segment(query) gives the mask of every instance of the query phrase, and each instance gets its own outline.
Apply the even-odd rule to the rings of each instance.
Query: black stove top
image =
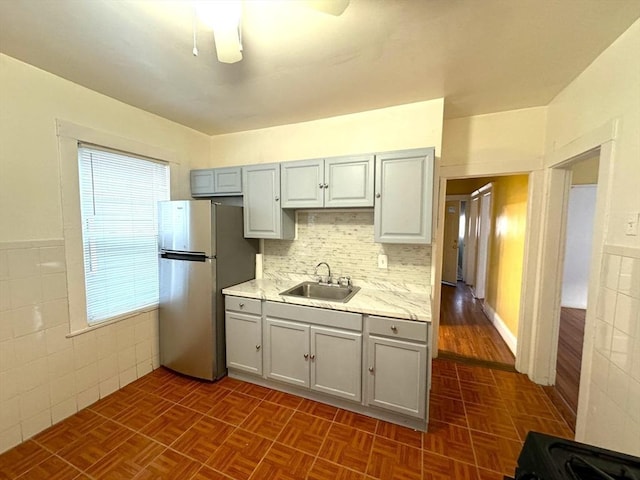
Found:
[[[640,458],[573,441],[534,432],[529,432],[519,456],[515,479],[520,480],[640,480]]]

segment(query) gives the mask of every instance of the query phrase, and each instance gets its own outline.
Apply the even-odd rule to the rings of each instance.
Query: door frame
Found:
[[[532,225],[532,218],[539,218],[537,210],[542,203],[542,194],[538,186],[539,178],[542,178],[542,157],[534,157],[518,162],[515,169],[512,163],[503,161],[488,164],[440,166],[439,171],[438,199],[435,222],[436,230],[432,253],[433,257],[432,298],[431,296],[432,355],[435,359],[438,354],[438,342],[441,302],[441,288],[443,256],[445,201],[447,181],[451,180],[484,177],[495,177],[515,175],[528,175],[527,218],[525,228],[525,243],[523,255],[523,268],[519,314],[518,338],[515,367],[519,372],[529,373],[530,362],[524,360],[519,366],[519,357],[528,360],[531,349],[527,348],[532,336],[532,322],[531,310],[532,298],[537,280],[536,273],[538,243]]]
[[[537,288],[533,304],[536,313],[535,332],[532,336],[530,358],[530,377],[538,383],[551,384],[555,382],[562,282],[562,272],[556,265],[563,265],[568,198],[571,185],[571,172],[566,168],[575,163],[599,150],[599,161],[596,205],[594,225],[602,227],[594,229],[593,235],[583,349],[576,429],[576,440],[585,438],[587,411],[590,389],[588,384],[591,374],[595,333],[597,296],[602,282],[602,261],[607,233],[608,216],[611,209],[611,195],[615,155],[615,146],[619,123],[619,119],[614,119],[546,155],[544,177],[541,181],[544,198],[542,214],[543,221],[540,235],[539,268]]]
[[[491,240],[492,228],[491,221],[493,217],[492,213],[493,195],[493,184],[490,182],[472,193],[472,197],[477,197],[479,202],[476,235],[476,250],[474,283],[472,290],[474,297],[483,300],[486,295],[486,287],[488,275],[488,270],[489,258],[491,247]],[[483,218],[483,209],[486,204],[488,203],[488,218]],[[486,237],[486,241],[482,239]]]

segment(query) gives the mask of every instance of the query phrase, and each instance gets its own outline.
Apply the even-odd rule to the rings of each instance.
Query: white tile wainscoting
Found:
[[[608,448],[627,452],[636,455],[640,455],[640,249],[634,248],[605,245],[603,259],[603,276],[598,298],[593,355],[592,359],[585,441],[604,445]]]
[[[0,243],[0,453],[18,444],[57,422],[148,373],[159,365],[157,311],[143,313],[69,338],[69,320],[64,240],[52,240]]]

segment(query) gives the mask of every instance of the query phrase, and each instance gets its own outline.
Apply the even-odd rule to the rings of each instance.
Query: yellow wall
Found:
[[[518,321],[522,275],[528,188],[528,177],[523,175],[499,177],[494,179],[492,192],[492,229],[490,243],[487,286],[485,300],[504,322],[513,335],[517,338],[518,330]]]
[[[480,177],[476,178],[460,179],[456,179],[447,181],[446,192],[447,195],[467,195],[472,193],[481,187],[492,181],[492,177]]]
[[[191,161],[208,158],[210,137],[170,121],[102,95],[5,55],[0,54],[0,212],[0,242],[56,238],[63,237],[57,142],[55,119],[61,119],[101,131],[174,152],[181,166],[172,169],[172,197],[177,198],[189,197],[188,173]]]
[[[211,157],[209,162],[203,163],[199,167],[251,164],[344,155],[433,146],[436,157],[440,157],[443,123],[443,99],[433,100],[334,117],[313,121],[229,134],[211,137]]]

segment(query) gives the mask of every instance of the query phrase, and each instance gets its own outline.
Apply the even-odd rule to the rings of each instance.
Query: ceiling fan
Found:
[[[193,55],[197,57],[198,53],[196,41],[196,17],[208,27],[213,30],[218,61],[225,63],[235,63],[242,60],[242,48],[240,23],[242,12],[242,0],[196,0],[194,4],[195,12],[193,33],[194,37]],[[320,12],[336,16],[341,15],[349,5],[350,0],[295,0],[297,5],[301,5]]]

